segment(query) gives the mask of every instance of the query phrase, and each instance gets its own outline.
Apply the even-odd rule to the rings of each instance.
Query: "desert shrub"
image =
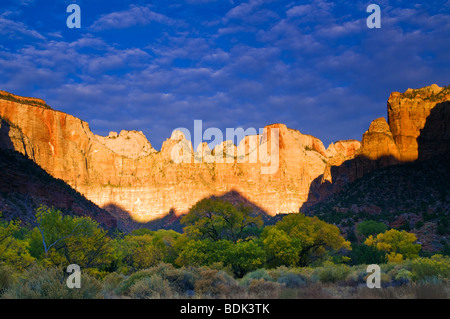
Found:
[[[144,270],[141,270],[134,273],[121,282],[117,290],[118,293],[127,295],[129,292],[129,290],[134,284],[140,280],[145,278],[150,277],[154,274],[151,270],[152,269],[148,269]]]
[[[0,296],[11,286],[13,285],[15,279],[15,275],[13,270],[11,267],[6,265],[0,264]]]
[[[12,285],[5,291],[2,297],[9,299],[86,299],[101,298],[100,292],[101,288],[100,282],[96,279],[84,273],[81,274],[81,289],[71,289],[67,287],[66,280],[68,274],[61,268],[54,267],[50,268],[45,268],[38,266],[33,266],[24,272],[24,274]]]
[[[130,289],[134,284],[143,279],[157,275],[168,282],[173,293],[180,295],[186,294],[188,295],[192,294],[195,288],[195,283],[199,276],[199,270],[195,268],[176,268],[170,264],[161,263],[157,266],[148,269],[137,271],[121,282],[116,292],[120,294],[124,294],[126,295],[130,293]]]
[[[412,273],[406,269],[400,269],[394,278],[395,278],[396,281],[398,281],[403,284],[406,283],[408,283],[412,278]]]
[[[331,296],[328,291],[324,288],[321,282],[313,282],[315,283],[311,283],[300,289],[297,289],[297,294],[296,298],[303,299],[326,299],[331,298]]]
[[[240,281],[241,285],[246,286],[248,286],[251,281],[254,280],[274,281],[274,278],[270,275],[266,269],[259,269],[245,275]]]
[[[270,276],[275,280],[278,280],[278,278],[290,273],[300,274],[303,268],[298,268],[282,266],[280,266],[274,269],[270,269],[269,272]]]
[[[185,268],[178,269],[174,267],[170,265],[166,267],[157,268],[156,274],[160,275],[161,277],[169,282],[171,287],[178,293],[183,294],[193,291],[195,287],[195,283],[197,276],[194,271],[191,271]]]
[[[130,287],[129,292],[130,297],[136,299],[154,299],[165,298],[165,299],[174,297],[174,293],[170,286],[169,280],[164,279],[158,275],[153,275],[150,277],[146,277],[139,280]]]
[[[360,287],[355,294],[354,298],[387,299],[448,299],[449,295],[446,287],[443,283],[433,279],[426,283],[419,283],[421,284],[412,283],[396,287],[389,287],[381,289],[368,289],[365,287]]]
[[[326,265],[322,267],[318,267],[316,270],[316,274],[319,280],[324,283],[336,283],[336,282],[344,280],[350,272],[350,268],[346,265],[339,265],[328,263],[326,263]]]
[[[346,285],[350,286],[355,287],[361,284],[365,284],[366,283],[367,275],[366,267],[365,265],[362,267],[352,267],[351,271],[348,274],[345,279]]]
[[[203,297],[221,298],[222,297],[233,296],[233,291],[238,290],[238,285],[234,278],[222,271],[213,270],[205,268],[200,268],[198,274],[198,278],[194,285],[195,292],[199,295]]]
[[[295,268],[297,273],[303,277],[307,281],[312,281],[312,277],[313,277],[315,271],[314,268],[310,267],[302,267],[300,268]]]
[[[405,260],[402,261],[397,263],[398,262],[390,262],[383,264],[380,265],[381,271],[384,273],[390,273],[393,271],[397,270],[397,271],[402,268],[404,268],[405,262]]]
[[[276,269],[271,271],[270,274],[278,283],[283,284],[288,288],[297,288],[305,285],[307,280],[304,276],[300,275],[295,269],[290,269],[284,266],[281,266]]]
[[[307,284],[304,278],[297,274],[290,272],[291,273],[287,273],[284,275],[279,277],[277,281],[278,283],[282,284],[287,288],[298,288],[303,286]]]
[[[434,277],[442,279],[446,279],[450,278],[450,257],[446,256],[439,255],[435,255],[430,258],[419,258],[412,261],[411,265],[413,277],[414,280],[417,281],[423,280],[429,277]]]
[[[449,299],[448,285],[442,282],[436,278],[430,278],[415,285],[415,298],[420,299]]]
[[[166,280],[170,283],[172,289],[177,292],[181,294],[185,293],[194,289],[194,285],[198,275],[195,268],[188,269],[186,268],[175,268],[172,264],[160,263],[159,265],[151,268],[147,269],[146,273],[150,275],[158,275],[162,278]]]
[[[107,275],[103,278],[102,285],[102,292],[103,296],[107,297],[111,295],[111,294],[115,295],[118,294],[119,288],[122,283],[125,279],[126,277],[122,274],[114,272]]]
[[[250,298],[265,299],[271,299],[278,298],[282,289],[286,286],[277,282],[267,281],[261,278],[259,279],[251,279],[248,286],[247,290]]]

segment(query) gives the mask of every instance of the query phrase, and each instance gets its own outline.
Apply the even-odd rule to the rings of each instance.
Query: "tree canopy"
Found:
[[[228,240],[236,242],[240,239],[244,239],[249,236],[256,234],[258,228],[262,226],[263,222],[261,216],[256,216],[252,214],[252,209],[243,205],[236,206],[224,200],[216,198],[208,198],[200,201],[191,208],[188,214],[181,219],[181,223],[186,225],[184,231],[190,238],[205,239],[209,239],[214,241],[223,240]]]
[[[395,229],[391,229],[379,234],[375,237],[371,235],[365,240],[364,244],[368,246],[375,247],[377,250],[386,252],[386,257],[389,261],[394,262],[398,262],[403,260],[403,258],[417,258],[422,245],[414,243],[417,241],[415,234],[406,232],[405,230],[399,231]]]
[[[275,225],[266,227],[262,235],[263,241],[266,248],[272,259],[277,259],[277,263],[287,265],[307,266],[312,262],[319,259],[327,254],[331,254],[343,249],[350,250],[350,242],[345,240],[337,226],[332,225],[320,220],[316,217],[307,217],[302,214],[297,213],[287,215]]]
[[[375,236],[380,233],[384,233],[387,229],[387,227],[385,223],[373,221],[374,220],[367,220],[369,221],[364,221],[360,223],[356,226],[356,230],[358,234],[359,235],[365,237],[365,238],[371,235]]]

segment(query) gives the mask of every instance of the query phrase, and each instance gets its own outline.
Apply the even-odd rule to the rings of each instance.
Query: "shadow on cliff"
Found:
[[[246,207],[251,207],[253,216],[260,216],[264,222],[264,224],[268,224],[272,223],[272,219],[275,218],[271,216],[262,208],[238,191],[233,189],[228,192],[222,195],[218,196],[213,195],[206,198],[213,199],[219,199],[224,200],[229,202],[235,206],[242,205]]]
[[[187,212],[178,215],[173,207],[168,213],[162,217],[153,220],[148,222],[139,222],[134,220],[131,213],[119,205],[113,203],[109,203],[101,207],[104,209],[116,218],[118,224],[118,228],[126,232],[130,232],[136,229],[145,228],[152,230],[165,229],[170,229],[182,233],[185,225],[181,224],[181,219]],[[213,195],[202,199],[221,199],[229,202],[236,206],[243,205],[246,207],[250,207],[254,216],[261,216],[261,217],[265,224],[272,224],[276,218],[271,216],[263,209],[239,192],[234,189],[220,196]]]
[[[418,160],[428,160],[434,158],[450,159],[450,101],[439,103],[431,110],[430,114],[427,118],[425,125],[417,139],[418,147]],[[447,160],[446,164],[450,164]]]
[[[11,140],[9,135],[10,131],[10,124],[1,117],[0,118],[0,149],[5,150],[14,150],[14,146]]]
[[[97,221],[100,225],[106,229],[112,229],[116,227],[115,219],[107,212],[101,209],[78,192],[62,180],[56,178],[49,174],[37,164],[33,161],[19,152],[14,150],[14,146],[9,135],[11,126],[5,121],[0,119],[1,123],[0,132],[0,210],[4,213],[3,217],[7,220],[18,219],[24,222],[25,226],[34,224],[34,219],[35,209],[41,205],[55,208],[66,214],[81,216],[88,216]]]
[[[406,174],[415,170],[426,170],[418,177],[434,183],[433,178],[437,174],[441,177],[450,175],[450,101],[438,103],[431,111],[420,134],[417,139],[418,147],[418,156],[417,160],[408,162],[400,160],[392,156],[385,156],[374,160],[362,155],[358,155],[354,158],[343,162],[340,166],[331,166],[326,177],[323,174],[314,179],[310,187],[307,200],[298,211],[304,213],[308,213],[315,205],[325,201],[332,195],[339,196],[339,192],[361,178],[372,172],[395,167],[401,168],[394,173],[401,171]],[[389,189],[385,190],[394,192],[398,189],[403,188],[404,179],[400,178],[397,184],[390,182]],[[409,189],[415,185],[409,185]],[[389,197],[384,200],[388,201]]]
[[[148,222],[141,222],[137,221],[132,218],[132,213],[121,206],[114,203],[109,203],[101,207],[110,213],[117,221],[117,227],[121,230],[125,232],[130,232],[137,229],[144,228],[151,230],[166,229],[170,229],[174,230],[178,232],[182,232],[183,227],[180,222],[180,216],[178,216],[172,207],[167,214],[162,217],[153,220]]]

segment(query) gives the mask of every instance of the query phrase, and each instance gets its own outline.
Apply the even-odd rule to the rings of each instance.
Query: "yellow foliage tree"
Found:
[[[276,261],[280,264],[288,266],[294,265],[299,266],[306,266],[319,259],[327,255],[333,254],[343,250],[351,250],[350,243],[342,236],[338,227],[320,220],[316,217],[308,217],[302,214],[289,214],[275,225],[271,227],[266,227],[262,235],[264,246],[269,256],[269,263]]]
[[[371,235],[365,240],[364,244],[376,248],[377,250],[386,252],[386,256],[389,262],[400,262],[404,259],[410,259],[417,258],[422,245],[414,243],[417,241],[415,234],[404,231],[399,231],[395,229],[391,229],[374,237]]]

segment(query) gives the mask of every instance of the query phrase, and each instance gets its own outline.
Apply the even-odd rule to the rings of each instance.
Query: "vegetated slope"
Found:
[[[46,104],[44,100],[36,98],[28,97],[24,97],[16,95],[13,94],[5,91],[0,90],[0,99],[3,100],[15,102],[39,107],[46,109],[53,109],[48,105]]]
[[[314,215],[325,221],[338,225],[347,235],[353,232],[357,223],[366,220],[373,220],[385,222],[389,227],[407,230],[416,233],[419,242],[421,242],[425,251],[436,251],[442,249],[448,241],[449,230],[450,198],[450,159],[446,157],[440,157],[425,161],[419,161],[391,166],[376,170],[347,185],[339,192],[320,203],[301,210],[308,215]]]
[[[75,190],[61,180],[54,178],[32,161],[16,151],[0,149],[0,210],[3,214],[2,217],[8,220],[15,219],[19,219],[27,223],[33,222],[34,210],[42,204],[59,209],[65,213],[88,216],[97,221],[106,228],[112,228],[116,226],[116,220],[107,212],[85,198]]]

